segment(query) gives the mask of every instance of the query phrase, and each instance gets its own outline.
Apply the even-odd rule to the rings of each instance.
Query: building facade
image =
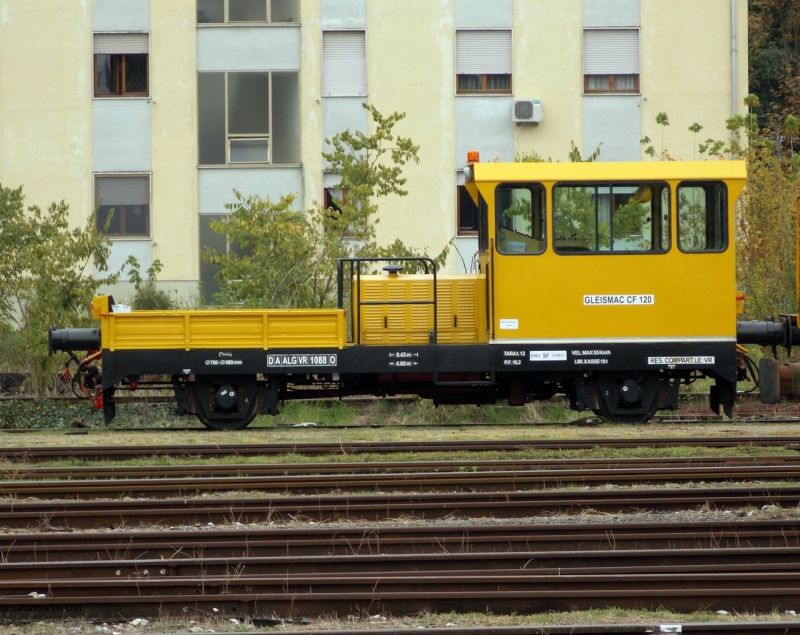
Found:
[[[159,283],[183,297],[215,290],[214,269],[200,262],[204,246],[225,249],[225,240],[210,229],[210,221],[225,213],[236,192],[274,198],[296,192],[298,210],[337,197],[336,175],[327,172],[321,155],[326,139],[345,129],[369,131],[371,122],[361,104],[368,101],[385,113],[407,112],[398,132],[420,144],[420,164],[406,166],[408,197],[382,201],[377,236],[383,244],[399,239],[435,254],[455,236],[457,249],[447,262],[450,271],[469,271],[476,248],[474,211],[459,185],[468,150],[478,150],[482,160],[510,161],[529,152],[564,162],[573,144],[586,156],[600,148],[599,160],[647,161],[640,139],[650,136],[657,151],[676,159],[694,159],[697,140],[727,138],[726,118],[745,111],[742,100],[747,93],[747,0],[184,0],[0,0],[0,184],[24,187],[29,205],[67,200],[77,226],[98,206],[100,223],[116,210],[106,230],[113,241],[112,265],[117,267],[133,254],[146,269],[156,258],[164,264]],[[660,111],[669,114],[668,128],[654,122]],[[697,136],[687,129],[696,122],[705,127]]]

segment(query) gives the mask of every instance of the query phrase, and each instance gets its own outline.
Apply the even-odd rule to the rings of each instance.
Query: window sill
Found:
[[[457,233],[457,237],[460,238],[477,238],[478,236],[478,231],[461,231]]]
[[[634,96],[640,96],[642,92],[638,91],[625,91],[618,90],[614,91],[583,91],[583,96],[617,96],[621,95]]]
[[[138,94],[134,95],[113,95],[103,96],[93,95],[92,100],[100,100],[104,101],[109,100],[121,100],[125,101],[138,100],[142,100],[151,101],[152,97],[148,95],[143,95]]]
[[[513,92],[509,91],[456,91],[455,94],[457,97],[468,96],[466,97],[483,96],[509,97],[513,97]]]
[[[118,235],[111,235],[103,234],[104,237],[113,242],[121,241],[142,242],[147,242],[152,240],[151,236],[138,235],[134,236]]]
[[[294,169],[302,167],[302,163],[292,164],[255,163],[234,163],[230,164],[198,164],[196,169],[269,169],[292,168]]]
[[[196,27],[200,29],[226,27],[266,27],[275,27],[279,28],[294,27],[302,26],[300,22],[293,22],[271,23],[257,21],[259,22],[208,23],[196,23]]]

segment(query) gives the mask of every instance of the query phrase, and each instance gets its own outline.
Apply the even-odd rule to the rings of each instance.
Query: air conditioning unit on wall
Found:
[[[543,113],[540,100],[517,100],[513,102],[512,121],[518,123],[532,123],[537,124],[543,121]]]

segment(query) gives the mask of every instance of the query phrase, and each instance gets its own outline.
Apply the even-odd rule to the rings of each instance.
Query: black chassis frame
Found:
[[[711,340],[549,343],[523,342],[497,342],[476,345],[350,346],[343,349],[293,349],[266,351],[258,349],[148,350],[103,351],[103,389],[113,397],[113,387],[127,378],[144,375],[167,375],[188,377],[192,375],[303,375],[376,376],[380,374],[431,374],[430,384],[446,386],[493,386],[510,377],[541,379],[574,377],[606,372],[617,373],[638,373],[659,371],[680,378],[696,370],[735,386],[737,361],[736,342],[731,340]],[[481,379],[466,378],[465,373],[481,373]],[[462,374],[463,379],[453,378],[452,374]],[[446,380],[438,375],[448,373]]]

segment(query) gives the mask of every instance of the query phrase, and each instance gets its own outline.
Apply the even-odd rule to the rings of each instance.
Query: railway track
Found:
[[[14,620],[38,607],[72,607],[84,617],[183,614],[194,611],[221,611],[228,616],[277,614],[316,617],[337,612],[407,614],[422,612],[474,612],[477,606],[489,613],[533,613],[551,611],[586,610],[600,606],[651,610],[661,608],[688,613],[706,609],[767,612],[795,607],[800,593],[800,548],[738,549],[627,551],[532,552],[326,556],[306,557],[183,558],[98,561],[7,563],[0,568],[0,597],[13,604],[0,604],[0,616]]]
[[[510,557],[515,554],[539,552],[534,565],[541,568],[543,559],[556,555],[564,567],[564,552],[595,552],[599,554],[644,553],[647,560],[657,550],[678,550],[699,554],[716,550],[731,550],[736,553],[764,553],[768,559],[775,553],[787,556],[800,550],[800,527],[794,518],[768,521],[597,523],[427,525],[429,524],[397,525],[291,527],[148,531],[12,533],[0,535],[1,577],[6,577],[6,567],[34,563],[46,566],[82,561],[97,564],[125,560],[138,567],[146,560],[163,563],[175,559],[226,560],[242,558],[283,559],[291,563],[303,559],[362,556],[385,557],[443,555],[497,555]]]
[[[790,456],[656,459],[510,460],[160,466],[7,467],[0,470],[0,528],[38,530],[0,534],[0,620],[28,620],[37,615],[107,619],[148,616],[315,617],[331,614],[457,612],[529,613],[578,610],[609,606],[632,609],[713,610],[764,612],[800,609],[800,523],[790,519],[752,522],[669,523],[503,524],[500,519],[589,512],[593,514],[694,509],[739,510],[766,506],[800,506],[800,485],[548,490],[554,485],[647,484],[760,480],[791,481],[800,476],[800,457]],[[312,455],[339,452],[409,451],[409,447],[439,452],[575,444],[557,441],[351,444],[309,444]],[[169,456],[194,457],[201,453],[252,451],[251,445],[162,448]],[[599,440],[611,447],[687,445],[687,439]],[[343,527],[294,525],[284,528],[262,525],[286,520],[351,522]],[[444,523],[386,527],[363,522],[407,519],[442,519]],[[207,498],[199,493],[253,491],[249,498]],[[768,447],[792,445],[797,437],[758,438]],[[750,439],[705,439],[700,444],[750,444]],[[188,530],[186,524],[230,525],[224,529]],[[459,525],[455,519],[494,518],[493,522]],[[116,529],[84,534],[56,529]],[[115,448],[100,448],[103,457]]]
[[[664,470],[672,468],[690,468],[699,469],[779,467],[800,470],[800,455],[777,456],[687,457],[612,458],[604,459],[556,459],[526,460],[518,459],[494,460],[353,462],[242,464],[131,466],[48,467],[18,467],[0,468],[0,479],[9,480],[27,479],[32,480],[56,479],[79,480],[105,478],[123,479],[144,478],[180,478],[254,476],[377,474],[405,474],[421,472],[433,472],[437,473],[535,470],[540,471],[588,471],[602,469],[633,469]]]
[[[248,476],[161,478],[159,468],[150,468],[150,478],[128,478],[68,480],[8,480],[0,483],[0,496],[36,498],[67,499],[130,497],[166,498],[190,495],[236,492],[256,492],[260,495],[317,495],[334,492],[492,492],[532,490],[579,485],[635,485],[743,482],[750,481],[780,482],[800,480],[800,466],[753,466],[665,467],[640,467],[589,469],[510,470],[450,472],[347,473],[315,474],[312,466],[308,474]]]
[[[297,520],[321,522],[341,521],[358,522],[411,518],[419,519],[466,518],[524,518],[544,515],[590,513],[635,513],[651,511],[706,509],[735,510],[759,508],[767,505],[794,507],[800,505],[800,486],[753,486],[717,488],[613,489],[480,493],[387,494],[221,498],[188,497],[173,499],[71,500],[0,503],[0,527],[19,529],[112,529],[141,526],[176,526],[200,523],[229,524],[238,522],[244,524]]]
[[[88,461],[119,461],[160,457],[177,457],[203,459],[294,454],[305,456],[333,455],[451,452],[512,452],[530,450],[583,450],[599,448],[660,448],[685,446],[725,448],[748,447],[787,447],[800,450],[800,435],[784,435],[782,436],[678,437],[561,439],[541,440],[526,439],[502,441],[409,441],[371,442],[275,443],[129,445],[7,447],[0,448],[0,460],[30,463],[79,460]]]

